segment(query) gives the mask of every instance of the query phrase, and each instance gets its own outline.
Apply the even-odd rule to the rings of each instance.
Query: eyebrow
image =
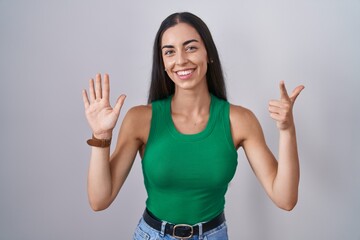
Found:
[[[199,42],[199,41],[195,39],[193,39],[185,41],[182,45],[185,46],[190,43],[193,42]],[[165,45],[160,49],[169,48],[174,48],[174,46],[172,45]]]

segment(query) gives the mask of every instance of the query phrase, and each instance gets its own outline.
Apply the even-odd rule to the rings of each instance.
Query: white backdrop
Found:
[[[359,139],[360,44],[360,0],[309,0],[287,1],[283,0],[175,1],[110,1],[0,0],[0,71],[1,75],[0,100],[1,115],[0,134],[0,239],[131,239],[132,233],[143,211],[146,198],[141,170],[141,163],[138,157],[127,181],[112,206],[103,212],[93,212],[88,205],[86,191],[86,178],[90,149],[84,142],[92,134],[85,120],[80,90],[87,87],[88,80],[98,72],[108,72],[112,80],[112,102],[122,92],[128,96],[119,122],[130,107],[146,103],[150,76],[153,39],[161,21],[175,11],[189,11],[195,13],[208,24],[218,48],[225,72],[230,102],[250,108],[258,117],[263,127],[269,147],[277,154],[278,133],[275,124],[268,115],[267,106],[268,100],[279,97],[278,82],[284,78],[289,91],[299,84],[307,86],[297,100],[295,110],[301,166],[301,180],[299,203],[291,213],[276,208],[266,195],[249,167],[242,150],[239,150],[239,164],[236,175],[229,188],[226,207],[230,238],[251,240],[360,239]]]

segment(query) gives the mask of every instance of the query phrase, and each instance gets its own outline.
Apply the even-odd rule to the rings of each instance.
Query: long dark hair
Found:
[[[165,19],[161,24],[155,38],[153,49],[153,61],[151,79],[151,83],[149,91],[148,103],[169,97],[171,95],[175,93],[175,85],[164,70],[164,66],[161,51],[161,42],[163,33],[169,28],[179,23],[186,23],[195,28],[195,29],[199,34],[203,41],[206,49],[209,62],[208,65],[206,76],[209,92],[215,96],[221,99],[227,100],[225,83],[219,56],[214,42],[210,32],[207,26],[200,18],[190,12],[173,13]]]

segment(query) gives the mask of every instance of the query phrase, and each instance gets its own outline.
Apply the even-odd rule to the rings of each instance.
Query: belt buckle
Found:
[[[173,230],[173,237],[181,239],[188,239],[192,237],[193,235],[193,226],[186,224],[176,224],[178,225],[174,225]],[[189,232],[190,231],[188,236],[180,236],[176,234],[179,234],[175,231],[178,229],[180,230],[182,228],[189,228]]]

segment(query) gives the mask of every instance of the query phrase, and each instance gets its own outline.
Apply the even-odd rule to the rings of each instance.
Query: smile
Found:
[[[194,71],[194,69],[187,69],[185,70],[177,71],[176,74],[181,78],[186,78],[191,76],[191,75]]]

